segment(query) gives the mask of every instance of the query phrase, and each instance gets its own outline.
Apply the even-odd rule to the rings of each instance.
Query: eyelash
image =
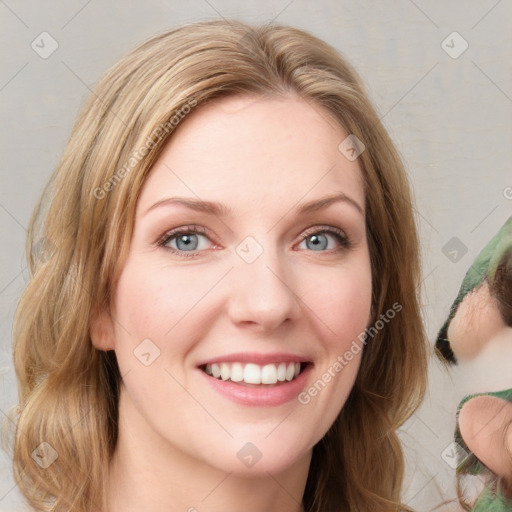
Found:
[[[157,246],[161,247],[172,252],[172,253],[185,258],[194,258],[199,256],[200,251],[182,251],[166,246],[171,240],[181,235],[187,234],[207,234],[207,231],[204,227],[193,225],[181,227],[165,233],[157,242]],[[341,229],[328,226],[315,226],[315,227],[307,229],[299,242],[299,245],[310,236],[314,234],[329,234],[334,236],[342,248],[337,249],[318,252],[328,252],[352,249],[353,243]]]

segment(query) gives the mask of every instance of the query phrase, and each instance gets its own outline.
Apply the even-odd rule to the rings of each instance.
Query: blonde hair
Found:
[[[172,133],[169,120],[185,111],[185,105],[202,104],[224,96],[249,93],[284,97],[291,92],[330,111],[349,134],[355,134],[367,147],[359,157],[365,184],[368,238],[372,268],[373,312],[375,321],[396,302],[402,306],[399,318],[391,321],[372,338],[362,356],[362,365],[348,400],[326,436],[315,446],[303,501],[307,512],[410,510],[399,504],[404,467],[402,447],[395,431],[418,406],[426,386],[426,339],[419,309],[420,266],[417,236],[408,181],[399,156],[370,103],[355,72],[331,46],[304,31],[282,25],[250,26],[237,20],[196,22],[155,36],[128,54],[103,77],[77,120],[61,160],[31,218],[27,247],[31,278],[17,309],[14,327],[14,359],[19,388],[19,400],[13,446],[14,474],[21,490],[35,510],[81,512],[106,509],[106,477],[116,442],[119,372],[114,353],[95,350],[90,338],[91,319],[104,307],[108,308],[130,244],[137,198],[149,170]],[[43,441],[52,446],[59,457],[43,471],[30,455]],[[138,151],[152,140],[152,148],[141,157]]]

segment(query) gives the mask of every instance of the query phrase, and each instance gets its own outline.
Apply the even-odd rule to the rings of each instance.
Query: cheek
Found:
[[[126,263],[116,289],[114,318],[115,332],[115,352],[127,393],[144,417],[152,418],[154,413],[151,408],[156,404],[172,403],[179,407],[187,405],[187,397],[180,393],[180,388],[171,376],[176,374],[180,382],[185,382],[182,370],[183,360],[193,344],[194,333],[198,326],[193,314],[200,310],[200,300],[212,286],[208,279],[199,279],[182,267],[172,268],[168,266],[154,265],[150,268],[147,263],[134,257]]]
[[[372,292],[371,271],[369,262],[355,267],[347,267],[335,272],[330,271],[321,279],[316,280],[315,285],[310,287],[304,296],[304,302],[314,313],[323,327],[324,338],[327,342],[336,346],[343,345],[365,330],[369,323],[371,312],[371,298]]]
[[[317,442],[330,428],[346,402],[358,374],[364,347],[363,335],[370,321],[372,288],[370,263],[362,258],[357,266],[347,266],[335,272],[330,271],[308,290],[305,301],[313,313],[317,337],[321,344],[318,351],[321,355],[309,384],[297,399],[304,405],[311,420],[314,424],[312,442]]]
[[[135,338],[146,337],[164,340],[175,327],[193,308],[208,291],[211,285],[208,279],[201,279],[182,268],[174,268],[164,267],[160,269],[149,269],[147,265],[138,264],[134,261],[125,267],[116,291],[116,320]]]
[[[370,274],[359,279],[348,279],[341,283],[339,291],[334,291],[331,306],[330,313],[335,330],[338,334],[342,335],[347,332],[354,334],[365,330],[369,321],[371,309],[371,283]]]

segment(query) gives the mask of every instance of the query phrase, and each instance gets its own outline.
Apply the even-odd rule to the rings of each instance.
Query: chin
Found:
[[[248,442],[234,441],[221,452],[218,457],[214,454],[207,462],[221,471],[245,478],[257,478],[280,474],[289,470],[295,466],[309,465],[313,448],[298,447],[299,440],[296,442],[285,446],[281,443],[259,444]]]

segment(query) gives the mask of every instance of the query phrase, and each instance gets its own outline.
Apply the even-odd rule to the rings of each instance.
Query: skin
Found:
[[[512,423],[512,404],[507,401],[491,396],[477,396],[467,402],[462,408],[459,414],[459,426],[464,440],[472,452],[494,473],[504,479],[507,495],[512,498],[512,468],[510,459],[507,457],[505,447],[512,452],[512,430],[504,428]]]
[[[291,353],[304,355],[313,364],[304,389],[308,388],[325,372],[369,324],[371,315],[371,270],[365,223],[365,196],[359,164],[348,160],[337,148],[347,135],[327,111],[293,96],[281,99],[240,96],[223,99],[194,110],[179,126],[152,169],[139,198],[130,250],[118,283],[110,314],[106,310],[94,320],[90,336],[99,350],[115,350],[122,377],[120,401],[119,439],[109,477],[109,512],[132,511],[285,512],[300,511],[313,447],[329,429],[347,399],[360,365],[361,353],[356,354],[340,373],[305,406],[295,399],[278,406],[251,406],[235,403],[213,389],[197,365],[202,360],[233,353]],[[172,229],[193,224],[207,229],[195,239],[199,242],[193,258],[173,254],[169,247],[179,250],[176,237],[164,247],[157,242]],[[220,202],[234,211],[225,217],[194,211],[179,205],[152,206],[163,199],[176,196]],[[346,199],[298,217],[296,206],[343,191],[358,207]],[[341,230],[352,242],[348,249],[329,233],[321,240],[329,245],[318,251],[306,242],[328,225]],[[160,349],[160,356],[147,367],[134,356],[134,349],[147,337]],[[235,250],[247,236],[252,236],[264,251],[249,265]],[[263,456],[255,465],[246,468],[236,453],[250,441]]]
[[[476,377],[483,366],[488,373],[489,364],[505,380],[501,386],[502,390],[510,387],[510,371],[506,369],[506,360],[510,361],[512,334],[512,329],[506,325],[500,314],[496,300],[490,293],[488,285],[485,281],[481,287],[467,295],[463,300],[449,326],[448,335],[452,349],[458,361],[470,363],[476,371]],[[467,446],[488,468],[503,479],[503,487],[508,496],[512,497],[512,464],[508,454],[512,452],[512,430],[506,430],[507,426],[512,424],[512,404],[499,398],[490,396],[477,396],[467,401],[461,409],[459,415],[459,426],[461,434]],[[476,366],[475,361],[477,356],[482,364]],[[500,360],[505,362],[504,369],[500,369]]]
[[[470,360],[475,358],[484,347],[488,346],[495,336],[506,327],[498,308],[496,300],[490,293],[488,283],[484,282],[480,287],[467,294],[459,305],[457,311],[448,328],[448,337],[450,341],[450,345],[458,360]]]

